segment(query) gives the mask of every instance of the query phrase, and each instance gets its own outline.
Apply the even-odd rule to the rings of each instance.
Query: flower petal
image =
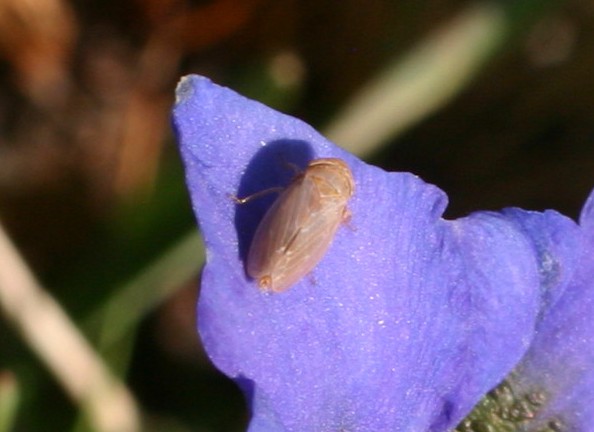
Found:
[[[205,238],[207,254],[198,309],[199,331],[204,345],[215,366],[238,382],[250,403],[253,415],[249,431],[319,431],[450,430],[470,411],[476,402],[517,364],[530,343],[542,305],[555,303],[562,292],[565,272],[571,265],[570,250],[578,230],[574,223],[556,213],[524,213],[514,210],[501,213],[477,213],[453,222],[441,218],[448,200],[442,191],[409,173],[388,173],[364,163],[330,143],[302,121],[281,114],[200,77],[189,76],[180,83],[174,119],[193,205]],[[288,185],[293,174],[288,163],[304,168],[310,159],[333,156],[347,161],[353,172],[357,189],[349,206],[352,216],[350,223],[339,230],[327,254],[311,274],[280,295],[264,293],[245,274],[245,257],[257,224],[275,197],[257,200],[238,207],[228,195],[245,196],[271,187]]]
[[[561,297],[544,315],[537,329],[537,334],[532,345],[525,358],[505,383],[514,397],[514,403],[510,408],[519,412],[518,427],[529,424],[531,430],[572,431],[591,431],[594,424],[594,223],[594,191],[590,196],[580,216],[581,235],[573,247],[575,270],[566,275],[566,287]]]

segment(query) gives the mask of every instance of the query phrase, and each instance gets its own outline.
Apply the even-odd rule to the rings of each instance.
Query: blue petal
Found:
[[[508,381],[518,400],[526,400],[524,408],[533,431],[546,426],[558,428],[553,430],[580,431],[594,431],[594,191],[590,196],[582,212],[580,219],[581,234],[573,249],[575,257],[575,271],[567,275],[566,287],[562,296],[545,314],[537,329],[537,334],[528,354]]]
[[[326,140],[305,123],[244,98],[201,77],[189,76],[180,83],[174,119],[192,201],[208,249],[198,309],[198,326],[202,341],[215,366],[240,384],[252,409],[251,431],[327,431],[448,430],[455,426],[487,391],[504,378],[526,352],[542,311],[559,300],[574,266],[572,248],[580,231],[572,221],[554,212],[534,213],[511,210],[500,213],[477,213],[453,222],[441,218],[448,200],[442,191],[409,173],[388,173],[366,164]],[[349,206],[353,216],[348,226],[341,227],[328,253],[312,273],[284,293],[265,294],[245,275],[245,255],[256,227],[274,197],[236,206],[229,195],[245,196],[273,186],[286,185],[293,175],[287,162],[304,168],[309,160],[321,157],[339,157],[351,165],[357,190]]]

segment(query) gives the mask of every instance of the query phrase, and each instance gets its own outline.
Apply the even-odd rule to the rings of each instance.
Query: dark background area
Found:
[[[147,269],[183,236],[196,229],[169,120],[176,82],[184,74],[197,73],[300,118],[323,131],[364,84],[373,82],[378,73],[476,2],[455,0],[373,1],[218,0],[212,1],[155,0],[81,1],[53,0],[2,0],[0,7],[0,220],[42,285],[61,304],[93,346],[98,346],[100,324],[88,322],[133,278]],[[537,210],[552,208],[575,218],[594,183],[594,3],[586,0],[516,2],[524,10],[503,48],[490,55],[478,74],[445,104],[363,158],[392,171],[410,171],[445,190],[451,199],[446,217],[459,217],[476,210],[515,206]],[[200,431],[236,431],[244,429],[248,415],[241,395],[234,384],[216,372],[201,349],[194,323],[200,259],[196,258],[195,273],[141,316],[128,336],[104,358],[128,384],[142,409],[143,430]],[[16,413],[14,431],[86,430],[79,422],[78,405],[71,401],[33,348],[19,335],[18,326],[0,314],[0,378],[9,376],[17,382],[21,395]],[[506,8],[510,2],[500,1],[493,4]]]

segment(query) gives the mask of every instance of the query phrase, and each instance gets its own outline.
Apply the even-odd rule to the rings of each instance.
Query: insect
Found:
[[[303,172],[296,176],[287,188],[283,190],[277,199],[265,214],[256,231],[248,253],[246,269],[249,276],[256,280],[260,290],[272,292],[281,292],[286,290],[314,268],[326,253],[339,227],[350,215],[346,205],[354,192],[354,180],[350,169],[344,161],[334,158],[322,158],[311,161]],[[252,197],[247,197],[236,202],[245,202]]]

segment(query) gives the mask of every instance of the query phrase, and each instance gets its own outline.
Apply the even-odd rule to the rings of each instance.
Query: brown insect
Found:
[[[350,215],[346,205],[354,192],[354,180],[350,169],[344,161],[334,158],[321,158],[310,162],[305,171],[299,174],[281,194],[265,214],[256,231],[247,257],[247,274],[257,281],[259,288],[265,291],[281,292],[287,289],[312,270],[324,256],[330,245],[338,228]],[[242,203],[262,193],[235,201]]]

